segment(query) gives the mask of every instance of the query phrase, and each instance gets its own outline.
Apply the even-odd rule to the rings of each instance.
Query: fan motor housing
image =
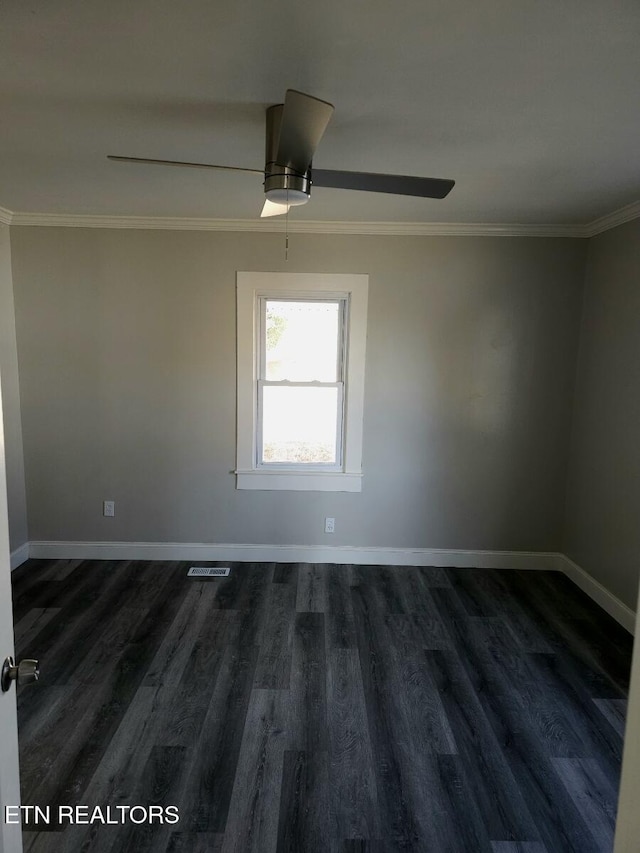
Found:
[[[302,175],[287,167],[282,166],[276,163],[267,163],[265,169],[264,191],[270,201],[295,205],[303,204],[309,200],[311,188],[311,169],[307,170],[306,174]]]

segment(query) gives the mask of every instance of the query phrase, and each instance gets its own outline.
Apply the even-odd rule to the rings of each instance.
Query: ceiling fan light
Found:
[[[273,188],[265,191],[266,200],[276,204],[283,205],[295,206],[304,204],[309,201],[310,195],[302,190],[291,188]]]

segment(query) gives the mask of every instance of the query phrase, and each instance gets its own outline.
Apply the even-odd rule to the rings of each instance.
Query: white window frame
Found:
[[[281,273],[237,272],[237,436],[236,485],[237,489],[337,491],[360,492],[362,487],[362,444],[368,288],[368,276],[352,274]],[[276,299],[342,299],[346,301],[343,338],[344,380],[342,446],[342,458],[340,467],[333,466],[275,463],[258,465],[258,387],[260,376],[260,354],[259,349],[261,316],[260,303],[263,298]]]

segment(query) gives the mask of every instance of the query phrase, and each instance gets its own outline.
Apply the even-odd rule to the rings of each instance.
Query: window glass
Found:
[[[337,465],[337,425],[339,401],[339,389],[335,387],[304,387],[264,386],[263,391],[263,426],[262,463],[321,464]]]
[[[264,377],[267,381],[322,382],[338,382],[341,305],[340,301],[300,301],[267,299],[265,314],[265,354]]]

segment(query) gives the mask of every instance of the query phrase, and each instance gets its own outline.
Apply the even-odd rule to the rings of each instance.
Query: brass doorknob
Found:
[[[8,656],[3,662],[1,676],[1,688],[3,692],[7,691],[14,680],[20,685],[32,683],[38,680],[40,674],[38,661],[31,659],[25,659],[21,661],[16,665],[12,657]]]

